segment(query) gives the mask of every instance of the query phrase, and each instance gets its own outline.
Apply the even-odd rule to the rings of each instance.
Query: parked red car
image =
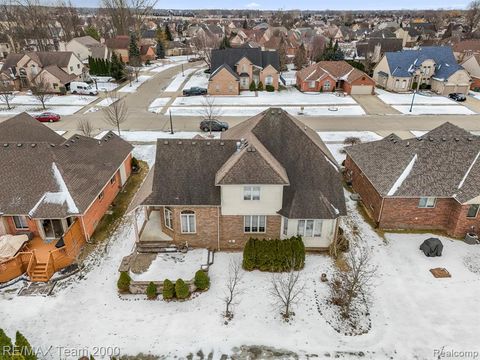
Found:
[[[35,115],[34,118],[41,122],[56,122],[60,120],[60,115],[53,113],[49,112],[45,112],[38,115]]]

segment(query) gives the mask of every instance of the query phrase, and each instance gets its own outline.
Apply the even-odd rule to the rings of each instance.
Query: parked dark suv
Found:
[[[183,95],[186,96],[205,95],[207,94],[207,89],[199,87],[192,87],[189,89],[184,89],[183,91]]]
[[[200,129],[205,132],[212,131],[224,131],[228,129],[229,127],[227,123],[214,119],[212,120],[203,120],[200,124]]]
[[[455,101],[460,102],[466,101],[466,96],[464,94],[460,93],[452,93],[448,95],[449,98]]]

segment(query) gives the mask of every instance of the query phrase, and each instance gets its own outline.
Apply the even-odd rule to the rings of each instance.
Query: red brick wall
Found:
[[[474,218],[468,218],[467,215],[470,205],[462,205],[456,202],[452,207],[451,218],[449,229],[449,234],[456,237],[464,237],[465,234],[470,231],[472,226],[473,226],[476,232],[480,231],[480,213]]]
[[[298,87],[300,91],[307,92],[319,92],[321,88],[327,80],[330,81],[330,90],[322,90],[325,92],[331,92],[335,91],[335,89],[336,83],[334,79],[330,77],[327,77],[321,80],[322,81],[317,81],[316,84],[315,88],[310,88],[309,85],[310,81],[303,81],[297,74],[297,87]]]
[[[6,230],[8,234],[17,235],[17,234],[21,234],[27,232],[33,232],[35,237],[36,236],[40,236],[36,221],[29,219],[28,215],[26,218],[29,229],[16,229],[13,217],[8,216],[6,217],[5,218]]]
[[[111,185],[110,179],[103,189],[103,198],[99,199],[98,197],[87,210],[83,217],[84,227],[86,234],[88,238],[92,235],[98,223],[108,209],[108,208],[115,198],[121,188],[120,171],[118,170],[114,176],[116,181]],[[131,173],[131,153],[127,158],[122,165],[126,170],[127,177],[129,177]]]
[[[359,194],[365,206],[370,213],[374,221],[378,223],[380,213],[382,204],[382,197],[373,186],[366,176],[362,172],[348,154],[345,163],[346,177],[352,181],[352,186],[355,192]]]
[[[173,237],[173,241],[178,244],[182,244],[186,242],[192,247],[213,248],[218,249],[218,241],[220,241],[220,249],[242,249],[249,238],[252,237],[271,239],[279,238],[281,227],[281,216],[276,215],[267,217],[265,233],[244,233],[244,216],[222,216],[220,213],[220,219],[218,219],[220,209],[217,207],[172,207],[173,217],[173,231],[168,230],[164,223],[163,209],[161,214],[162,224],[162,231]],[[186,234],[181,232],[181,226],[180,215],[183,210],[190,210],[195,212],[196,220],[196,233],[192,234]],[[220,227],[220,238],[218,233]]]
[[[455,200],[447,198],[437,198],[435,208],[418,208],[419,198],[385,198],[384,203],[383,210],[380,222],[380,227],[386,229],[435,229],[448,231],[450,219]]]
[[[472,78],[472,82],[470,86],[470,88],[471,90],[480,89],[480,80],[479,78],[471,77]]]

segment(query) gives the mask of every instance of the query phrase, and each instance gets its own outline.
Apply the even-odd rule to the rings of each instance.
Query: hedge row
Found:
[[[16,333],[14,347],[11,340],[5,333],[1,328],[0,330],[0,359],[4,360],[37,360],[38,358],[34,350],[31,346],[27,339],[18,331]]]
[[[293,265],[295,270],[299,270],[304,267],[305,259],[305,247],[301,237],[293,237],[283,240],[262,240],[250,238],[245,245],[243,253],[243,268],[250,271],[256,269],[263,271],[278,272],[289,271]]]

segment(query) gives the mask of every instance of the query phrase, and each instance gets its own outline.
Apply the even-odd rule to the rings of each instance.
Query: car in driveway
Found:
[[[228,123],[220,121],[216,119],[211,119],[213,120],[203,120],[200,124],[200,129],[205,132],[212,131],[223,131],[228,130],[229,126]]]
[[[41,122],[56,122],[60,120],[61,119],[60,115],[50,112],[45,112],[34,116],[34,118]]]
[[[455,101],[460,102],[466,101],[466,95],[462,93],[452,93],[448,95],[449,98]]]
[[[206,88],[196,87],[192,87],[189,89],[184,89],[183,91],[183,95],[186,96],[207,95],[207,90]]]

